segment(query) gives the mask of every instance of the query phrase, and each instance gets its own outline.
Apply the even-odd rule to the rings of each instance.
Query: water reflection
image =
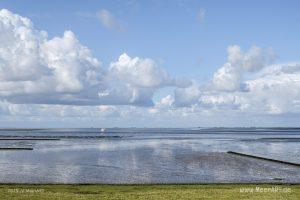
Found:
[[[300,163],[299,152],[300,142],[295,142],[277,141],[256,141],[260,136],[249,134],[238,135],[225,133],[195,134],[175,134],[167,133],[157,134],[142,133],[138,134],[123,134],[127,136],[119,139],[62,139],[58,141],[0,141],[0,146],[28,146],[33,147],[34,151],[0,151],[0,182],[39,183],[184,183],[207,182],[273,182],[279,178],[284,182],[300,182],[300,168],[264,161],[227,154],[226,151],[236,151]],[[263,137],[273,137],[271,133]],[[279,137],[286,137],[284,133]],[[254,140],[242,140],[246,138]]]

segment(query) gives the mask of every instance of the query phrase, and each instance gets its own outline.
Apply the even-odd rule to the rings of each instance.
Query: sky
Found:
[[[151,0],[145,1],[127,0],[100,1],[86,0],[46,1],[28,0],[0,0],[0,127],[167,127],[270,126],[298,126],[300,114],[300,25],[299,1],[236,1]]]

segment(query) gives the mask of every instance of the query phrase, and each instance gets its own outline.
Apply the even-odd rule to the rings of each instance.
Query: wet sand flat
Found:
[[[47,138],[52,137],[59,138],[59,140],[0,140],[0,148],[32,148],[32,151],[0,151],[0,183],[70,183],[74,184],[83,183],[119,184],[192,183],[300,183],[300,167],[246,157],[228,154],[227,151],[232,151],[290,162],[300,163],[299,155],[300,143],[296,142],[276,141],[269,140],[262,142],[256,139],[263,138],[282,138],[299,137],[299,133],[293,130],[289,133],[286,129],[282,134],[278,131],[272,132],[264,130],[257,133],[253,131],[248,132],[228,131],[191,130],[152,130],[113,129],[103,133],[98,130],[76,130],[40,130],[24,132],[4,131],[0,135],[8,137],[25,137]]]

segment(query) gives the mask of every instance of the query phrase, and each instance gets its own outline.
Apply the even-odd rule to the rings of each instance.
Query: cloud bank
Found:
[[[0,116],[5,117],[11,116],[20,117],[55,117],[63,119],[68,118],[122,118],[128,120],[144,120],[173,121],[170,119],[197,119],[209,116],[225,115],[232,116],[236,114],[250,116],[266,115],[271,116],[287,114],[300,115],[300,63],[293,63],[273,64],[276,56],[272,49],[262,49],[255,46],[244,52],[239,45],[229,46],[227,50],[227,60],[215,73],[209,82],[201,85],[193,80],[172,77],[151,58],[130,57],[125,52],[107,66],[103,66],[100,60],[94,57],[90,49],[82,44],[72,31],[66,31],[61,35],[50,39],[45,31],[37,30],[29,19],[13,13],[3,8],[0,12]],[[102,10],[99,14],[99,18],[104,26],[115,29],[119,26],[115,18],[107,10]],[[164,97],[153,101],[155,94],[165,88],[172,88]]]
[[[167,72],[157,66],[153,60],[147,58],[145,59],[136,57],[132,58],[125,53],[121,55],[117,61],[111,63],[107,70],[101,67],[101,62],[93,56],[90,50],[79,42],[74,33],[70,31],[65,31],[63,36],[49,39],[45,31],[36,30],[30,20],[21,16],[14,14],[7,10],[0,10],[0,97],[9,102],[21,104],[55,104],[78,105],[131,105],[148,106],[153,104],[152,97],[155,91],[164,87],[185,87],[189,82],[177,80],[169,76]]]

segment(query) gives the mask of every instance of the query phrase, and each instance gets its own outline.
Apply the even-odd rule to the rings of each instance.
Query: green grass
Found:
[[[136,199],[173,200],[204,199],[226,199],[230,200],[237,199],[262,199],[266,200],[287,199],[300,199],[300,185],[281,185],[261,184],[257,185],[251,184],[227,184],[187,185],[50,185],[13,184],[0,184],[0,199],[11,200],[23,199],[26,200],[48,200],[61,199],[74,200],[97,199],[101,200],[114,199],[122,199],[127,200]],[[256,191],[256,186],[267,190],[276,187],[282,189],[284,188],[288,190],[273,192],[264,191],[260,192]],[[253,189],[253,192],[241,192],[241,188]]]

